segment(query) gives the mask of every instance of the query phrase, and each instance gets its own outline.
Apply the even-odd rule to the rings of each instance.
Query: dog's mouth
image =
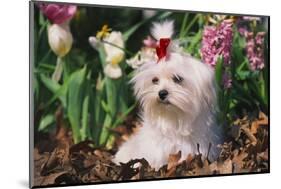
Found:
[[[165,100],[158,99],[158,103],[166,105],[170,105],[171,104],[169,100],[165,99]]]

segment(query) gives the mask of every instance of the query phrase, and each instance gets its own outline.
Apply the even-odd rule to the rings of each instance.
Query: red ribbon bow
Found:
[[[161,38],[159,42],[159,44],[156,48],[156,53],[158,57],[158,62],[164,57],[167,55],[167,48],[169,45],[171,40],[169,39],[171,38]]]

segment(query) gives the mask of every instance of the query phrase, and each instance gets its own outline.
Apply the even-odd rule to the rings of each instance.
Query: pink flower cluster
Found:
[[[216,65],[218,57],[221,55],[224,59],[224,62],[227,66],[230,62],[230,54],[232,42],[233,35],[233,31],[232,27],[233,21],[231,20],[225,20],[222,22],[217,26],[207,26],[204,28],[203,35],[201,51],[201,55],[202,59],[205,63],[210,65],[214,67]]]
[[[77,9],[77,6],[73,5],[55,4],[39,3],[38,5],[41,10],[46,17],[52,22],[56,24],[61,24],[71,19],[74,15]]]
[[[223,20],[219,25],[215,26],[208,26],[204,28],[203,34],[201,51],[201,55],[203,62],[212,66],[213,68],[216,65],[218,57],[221,56],[223,57],[225,66],[229,66],[230,63],[232,42],[233,36],[233,28],[232,30],[233,21],[231,20]],[[223,79],[222,83],[225,90],[231,88],[232,84],[232,80],[229,73],[227,73],[225,68],[223,75]]]
[[[254,37],[254,33],[252,32],[248,32],[247,30],[243,29],[239,29],[239,31],[246,39],[246,49],[247,57],[249,61],[250,65],[250,69],[254,71],[255,70],[262,70],[264,67],[264,40],[265,32],[258,32]]]

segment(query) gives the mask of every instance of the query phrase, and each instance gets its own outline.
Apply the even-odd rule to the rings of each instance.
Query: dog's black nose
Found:
[[[162,90],[160,90],[158,94],[160,99],[163,100],[165,100],[166,96],[167,98],[168,92],[168,91],[164,89]]]

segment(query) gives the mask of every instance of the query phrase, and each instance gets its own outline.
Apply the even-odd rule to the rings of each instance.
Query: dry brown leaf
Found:
[[[198,154],[193,155],[189,154],[183,162],[179,162],[181,159],[181,152],[170,154],[168,164],[156,171],[150,167],[147,161],[143,159],[133,160],[120,166],[116,165],[110,161],[118,146],[115,142],[115,148],[111,150],[99,147],[94,147],[92,142],[88,141],[73,145],[68,138],[67,132],[61,130],[57,135],[57,140],[53,137],[47,137],[38,142],[43,142],[44,145],[40,144],[36,145],[34,152],[35,160],[35,182],[37,186],[48,184],[58,184],[63,183],[67,184],[76,183],[86,183],[99,181],[115,181],[163,178],[168,177],[209,175],[218,174],[227,174],[245,172],[259,172],[268,170],[268,120],[266,115],[260,112],[259,118],[254,119],[251,115],[236,120],[231,134],[236,140],[227,141],[219,146],[221,150],[220,156],[216,161],[210,162],[206,159],[204,161],[198,147]],[[138,130],[138,123],[131,119],[127,121],[121,126],[127,129],[124,134],[117,134],[116,141],[125,139]],[[42,168],[48,173],[40,176],[42,165],[49,165]],[[69,156],[65,155],[65,148],[70,148]],[[61,147],[61,143],[56,140],[66,142],[69,146],[65,145]],[[52,157],[52,161],[47,159],[51,154],[57,157]],[[68,159],[71,162],[67,165],[62,162],[67,162]],[[56,166],[64,168],[62,169],[54,169]],[[257,141],[255,146],[251,143],[256,140]],[[46,151],[46,147],[51,150]],[[136,167],[137,163],[140,166]],[[254,120],[252,123],[250,120]]]
[[[40,185],[45,186],[43,185],[48,185],[55,184],[55,180],[60,176],[68,172],[64,171],[63,172],[53,173],[49,175],[42,178],[41,181]]]
[[[241,128],[243,131],[248,137],[253,145],[256,145],[257,144],[257,140],[255,136],[251,133],[250,129],[245,125],[244,124]]]
[[[225,160],[223,163],[219,163],[218,166],[217,165],[220,174],[231,174],[232,172],[232,160],[230,159]]]
[[[216,173],[218,170],[218,165],[217,161],[212,162],[209,166],[209,172],[212,173]]]
[[[246,151],[244,150],[239,153],[239,152],[237,149],[233,151],[233,156],[232,161],[234,164],[235,170],[233,170],[237,173],[240,172],[243,167],[244,163],[244,159],[248,156],[248,153],[244,152]]]
[[[259,119],[252,122],[251,126],[251,130],[250,130],[252,134],[256,134],[258,129],[261,125],[268,125],[268,117],[262,112],[260,112],[259,115]]]
[[[170,169],[177,166],[181,157],[181,151],[177,152],[179,153],[174,154],[170,154],[168,159],[168,163],[167,170],[171,170]]]

